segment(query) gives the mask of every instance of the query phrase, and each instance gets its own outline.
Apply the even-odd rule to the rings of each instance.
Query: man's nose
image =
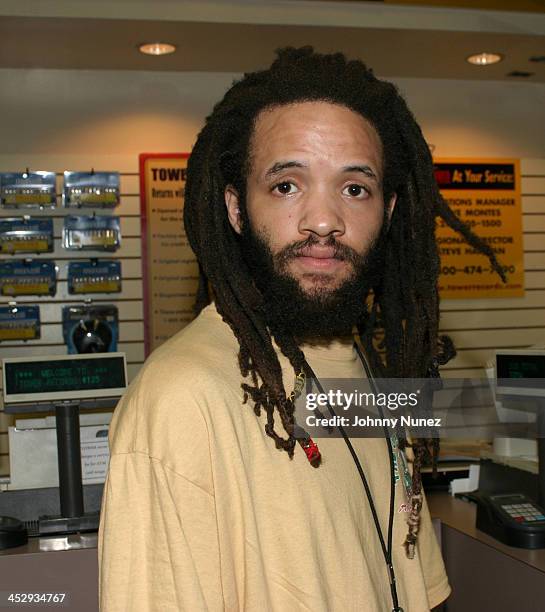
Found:
[[[341,235],[345,233],[345,223],[338,203],[333,194],[321,192],[312,194],[307,197],[302,208],[298,228],[300,232],[305,234],[312,233],[322,237],[329,236],[330,234]]]

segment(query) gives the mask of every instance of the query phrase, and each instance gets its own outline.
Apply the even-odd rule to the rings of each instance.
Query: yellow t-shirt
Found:
[[[234,610],[337,612],[389,612],[392,607],[388,574],[362,482],[343,439],[318,439],[323,459],[320,468],[312,468],[298,444],[292,461],[264,432],[265,414],[258,418],[253,411],[253,403],[242,404],[241,376],[237,359],[239,345],[231,330],[211,304],[190,324],[152,354],[117,406],[110,428],[110,465],[103,496],[99,540],[100,606],[103,612]],[[400,603],[406,612],[421,612],[439,604],[451,592],[427,508],[424,504],[415,559],[407,560],[403,546],[407,530],[406,513],[397,511],[405,500],[403,486],[397,482],[392,552]],[[385,439],[352,439],[372,491],[383,531],[386,535],[389,505],[390,469]],[[357,378],[365,376],[351,342],[336,341],[329,347],[304,347],[305,356],[319,378]],[[287,393],[293,388],[293,369],[286,358],[279,353]]]

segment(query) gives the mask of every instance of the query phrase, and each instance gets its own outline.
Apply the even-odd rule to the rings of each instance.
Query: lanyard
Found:
[[[341,425],[337,425],[357,468],[368,500],[375,527],[380,543],[388,573],[393,607],[391,612],[403,612],[403,609],[399,606],[394,568],[392,561],[392,539],[394,512],[395,488],[394,458],[392,441],[389,432],[384,424],[383,428],[388,448],[390,467],[390,495],[389,514],[387,534],[387,541],[385,541],[370,488],[360,461],[346,432]],[[354,346],[365,370],[373,392],[377,393],[375,382],[369,366],[365,357],[357,343],[355,341]],[[321,394],[325,392],[318,378],[306,360],[303,364],[308,376],[314,379]],[[328,411],[333,418],[337,416],[329,402],[327,402]],[[382,417],[383,416],[382,408],[378,407]]]

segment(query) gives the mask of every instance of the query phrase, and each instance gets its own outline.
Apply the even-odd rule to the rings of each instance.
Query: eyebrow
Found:
[[[367,177],[372,179],[378,182],[377,176],[373,170],[368,166],[366,165],[355,165],[353,166],[347,166],[343,168],[343,172],[360,172],[367,176]]]
[[[308,166],[298,161],[292,160],[294,161],[278,162],[274,163],[265,173],[265,178],[270,178],[289,168],[307,168]],[[342,167],[342,171],[347,173],[352,172],[361,172],[366,176],[378,182],[378,179],[374,171],[368,165],[354,165]]]
[[[266,171],[265,176],[267,178],[274,176],[278,174],[284,170],[290,168],[304,168],[309,167],[304,164],[300,162],[296,161],[287,161],[285,162],[277,162],[274,164]]]

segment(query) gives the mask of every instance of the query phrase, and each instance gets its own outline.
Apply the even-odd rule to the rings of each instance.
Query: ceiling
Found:
[[[0,68],[19,68],[240,72],[255,70],[269,65],[277,48],[288,45],[297,46],[310,44],[322,52],[344,51],[348,56],[363,59],[379,76],[492,80],[509,80],[513,82],[545,82],[545,62],[531,62],[528,58],[545,55],[545,16],[431,9],[383,7],[384,2],[333,2],[285,0],[267,2],[267,12],[263,18],[256,10],[263,10],[263,4],[250,0],[187,3],[168,0],[158,3],[119,0],[108,3],[75,1],[56,4],[61,8],[55,13],[31,10],[33,6],[23,0],[11,5],[4,0],[0,8]],[[175,43],[179,49],[174,55],[159,57],[144,56],[137,51],[138,44],[157,40]],[[499,64],[483,67],[472,66],[465,61],[466,56],[483,51],[500,52],[506,59]],[[177,12],[159,14],[151,9],[160,5]],[[513,71],[531,73],[529,77],[509,76]],[[179,11],[184,4],[193,6],[193,13]],[[494,0],[499,5],[524,3]],[[217,7],[215,12],[198,11]],[[125,9],[114,12],[114,5]],[[530,0],[541,5],[545,0]]]

